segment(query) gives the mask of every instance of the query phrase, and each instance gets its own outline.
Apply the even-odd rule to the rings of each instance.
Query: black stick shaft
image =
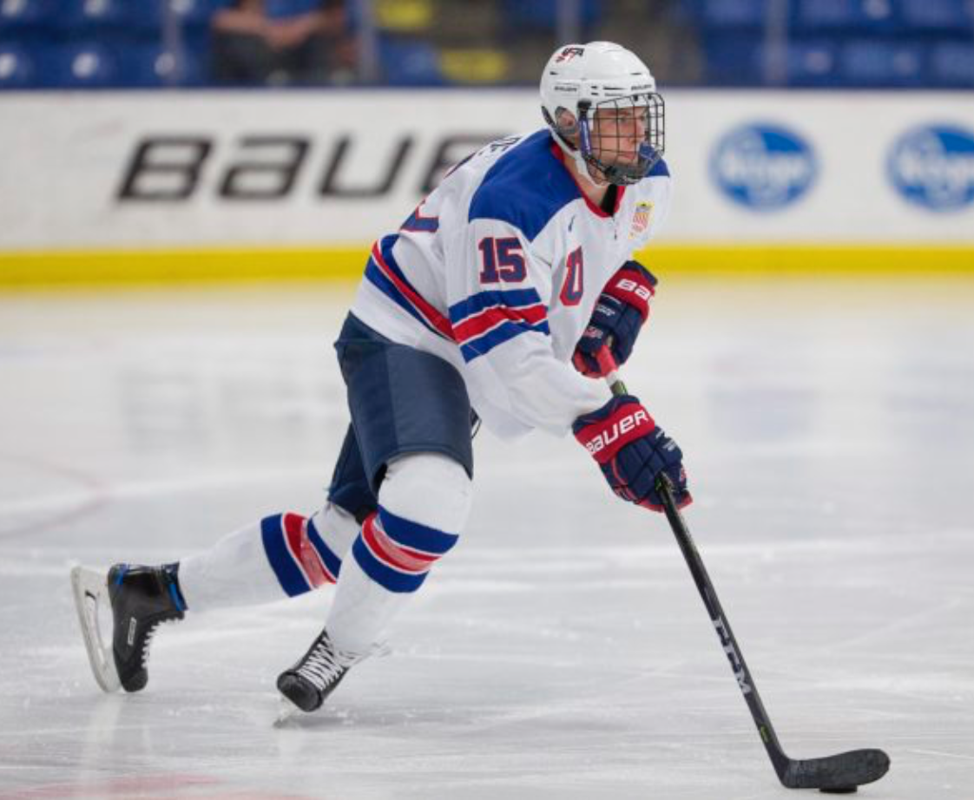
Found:
[[[780,778],[787,768],[789,759],[784,753],[764,706],[754,681],[694,542],[673,497],[672,486],[667,476],[661,474],[657,484],[657,490],[662,500],[666,516],[698,589],[734,675],[774,767]]]
[[[769,718],[747,665],[687,526],[674,500],[672,483],[664,473],[657,478],[657,490],[661,498],[667,519],[695,582],[746,703],[779,779],[783,779],[790,760],[784,752]],[[614,373],[607,378],[614,395],[628,394],[625,385]]]

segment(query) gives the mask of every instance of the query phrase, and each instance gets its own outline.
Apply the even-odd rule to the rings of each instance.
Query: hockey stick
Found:
[[[862,749],[819,758],[801,760],[789,758],[782,748],[716,593],[699,553],[673,497],[673,486],[670,478],[661,472],[656,485],[667,519],[692,575],[749,710],[780,781],[787,788],[816,788],[824,792],[841,793],[855,792],[857,786],[879,780],[889,770],[890,758],[880,749]],[[624,384],[613,374],[608,377],[614,394],[627,394]]]

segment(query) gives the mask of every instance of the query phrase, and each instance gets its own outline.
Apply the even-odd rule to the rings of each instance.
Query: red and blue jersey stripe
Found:
[[[374,244],[364,275],[375,287],[432,332],[459,345],[464,359],[468,363],[489,352],[495,347],[523,333],[531,331],[550,336],[546,307],[535,289],[493,290],[479,292],[450,307],[448,318],[438,311],[410,284],[393,256],[392,249],[398,238],[397,233],[385,237]]]
[[[449,311],[454,337],[466,362],[470,362],[487,353],[499,345],[521,334],[534,331],[546,335],[550,335],[547,319],[547,309],[534,288],[510,290],[494,290],[477,293],[450,307]]]
[[[384,294],[392,300],[431,331],[451,341],[455,339],[450,321],[426,300],[420,294],[408,281],[393,256],[392,249],[398,238],[398,234],[391,234],[374,243],[364,276]]]

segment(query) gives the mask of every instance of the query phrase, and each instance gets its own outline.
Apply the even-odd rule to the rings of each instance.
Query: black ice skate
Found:
[[[361,658],[341,653],[333,644],[328,635],[327,630],[323,630],[306,653],[294,666],[280,674],[276,686],[284,696],[304,712],[312,712],[319,708],[330,693],[336,688],[350,667]]]
[[[106,582],[104,575],[76,566],[71,575],[77,609],[93,673],[102,689],[109,692],[122,688],[129,692],[142,690],[148,682],[147,663],[151,638],[160,623],[184,618],[185,603],[179,591],[177,579],[177,565],[153,567],[118,564],[109,569]],[[98,612],[110,605],[112,638],[110,644],[102,634]]]

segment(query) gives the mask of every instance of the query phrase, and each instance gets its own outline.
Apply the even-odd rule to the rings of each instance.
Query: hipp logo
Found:
[[[894,144],[888,160],[888,172],[894,185],[907,200],[935,211],[948,211],[960,209],[974,202],[974,134],[961,128],[950,126],[932,126],[912,129],[899,138]]]
[[[771,125],[749,125],[732,130],[719,141],[711,158],[711,171],[714,179],[723,192],[736,202],[756,210],[775,210],[791,204],[805,194],[814,181],[818,168],[811,146],[798,134],[783,127]]]

